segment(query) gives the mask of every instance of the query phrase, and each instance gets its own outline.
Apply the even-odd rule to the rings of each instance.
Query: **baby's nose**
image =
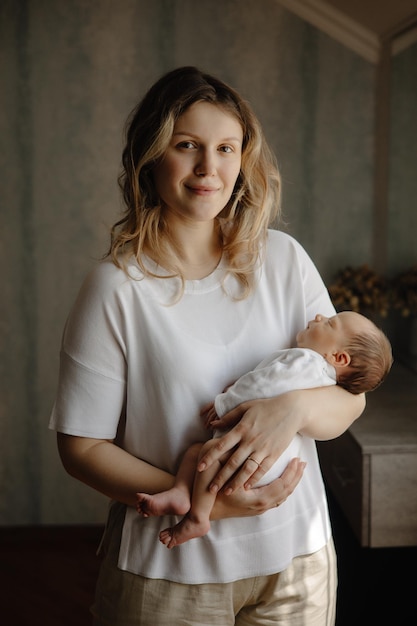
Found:
[[[315,317],[315,321],[318,322],[320,322],[322,319],[322,315],[318,314]]]

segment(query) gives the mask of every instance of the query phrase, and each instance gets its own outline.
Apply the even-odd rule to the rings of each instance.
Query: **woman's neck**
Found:
[[[211,274],[218,265],[221,258],[223,249],[222,244],[222,239],[220,226],[216,220],[208,224],[193,224],[184,228],[178,228],[172,233],[175,248],[183,275],[186,280],[196,280],[201,279]]]

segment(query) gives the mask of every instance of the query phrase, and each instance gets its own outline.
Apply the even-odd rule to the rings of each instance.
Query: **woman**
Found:
[[[58,431],[58,447],[67,472],[113,500],[102,548],[104,555],[93,608],[96,625],[256,624],[329,625],[334,623],[336,567],[325,495],[313,438],[333,438],[345,430],[363,410],[365,400],[338,387],[298,391],[272,398],[243,403],[224,417],[224,423],[240,421],[201,462],[201,472],[228,450],[234,450],[210,487],[217,496],[209,534],[169,551],[157,540],[160,530],[179,520],[169,516],[142,518],[135,512],[136,492],[158,493],[171,487],[182,454],[192,442],[210,438],[199,415],[215,395],[268,354],[271,346],[286,348],[293,344],[297,333],[318,310],[329,316],[335,312],[319,275],[304,250],[289,236],[267,228],[279,215],[280,178],[255,114],[235,91],[217,79],[189,66],[167,73],[149,91],[130,117],[120,182],[126,206],[125,214],[113,229],[109,256],[87,277],[68,320],[63,339],[59,388],[50,426]],[[303,437],[300,459],[290,460],[282,477],[264,487],[255,488],[258,481],[299,432]]]

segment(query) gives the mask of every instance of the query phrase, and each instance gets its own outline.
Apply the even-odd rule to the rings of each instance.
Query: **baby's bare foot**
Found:
[[[175,488],[152,495],[144,493],[137,493],[136,509],[139,514],[144,517],[157,516],[168,514],[172,514],[183,515],[188,512],[190,505],[189,495],[182,490]]]
[[[170,549],[191,539],[203,536],[210,530],[210,524],[209,520],[200,521],[193,519],[187,514],[179,523],[172,527],[162,530],[159,536],[160,541]]]

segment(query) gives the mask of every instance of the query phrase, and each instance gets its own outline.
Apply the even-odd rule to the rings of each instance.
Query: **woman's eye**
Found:
[[[194,143],[190,141],[182,141],[184,142],[180,142],[177,147],[185,149],[191,149],[195,147]]]
[[[225,145],[220,147],[220,151],[227,153],[229,153],[233,152],[233,148],[232,147],[228,145]]]

